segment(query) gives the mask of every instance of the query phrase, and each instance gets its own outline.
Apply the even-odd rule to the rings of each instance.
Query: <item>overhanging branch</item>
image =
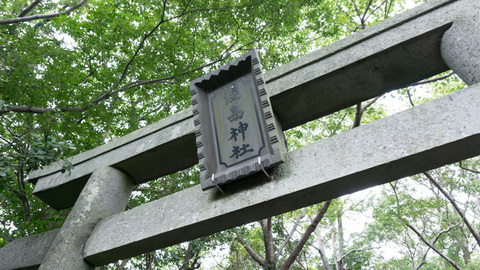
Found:
[[[5,105],[3,109],[0,109],[0,115],[4,114],[8,112],[29,113],[37,114],[41,114],[49,112],[57,112],[59,111],[64,112],[71,111],[80,112],[84,111],[88,109],[87,107],[66,107],[59,109],[50,108],[46,108],[30,106]]]
[[[25,113],[41,114],[49,112],[55,113],[60,112],[82,112],[87,110],[104,100],[108,99],[121,92],[135,88],[143,85],[160,83],[175,84],[179,82],[178,77],[183,76],[216,64],[228,58],[232,54],[239,51],[244,50],[245,47],[249,46],[256,41],[253,41],[238,48],[232,51],[227,50],[221,53],[218,59],[206,64],[187,71],[185,71],[178,75],[173,75],[150,80],[139,80],[127,84],[114,91],[107,91],[96,98],[90,101],[90,104],[82,107],[65,107],[58,109],[29,106],[7,105],[0,109],[0,115],[4,114],[8,112]]]
[[[0,25],[3,24],[11,24],[24,22],[42,19],[48,19],[60,16],[66,14],[68,14],[73,11],[77,9],[86,3],[89,0],[82,0],[68,9],[64,11],[55,13],[45,14],[38,14],[30,16],[23,17],[19,16],[20,17],[4,19],[0,20]]]
[[[37,0],[35,1],[31,4],[18,15],[18,17],[23,17],[25,16],[35,8],[35,6],[36,6],[43,0]]]
[[[429,79],[424,80],[414,83],[410,85],[409,86],[409,87],[421,85],[426,84],[433,82],[434,82],[445,79],[453,75],[454,74],[453,70],[452,72],[449,72],[449,73],[442,76],[436,77]]]

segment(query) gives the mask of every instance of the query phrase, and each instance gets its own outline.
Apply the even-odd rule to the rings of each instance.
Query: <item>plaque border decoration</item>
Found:
[[[262,71],[257,51],[253,50],[212,72],[190,82],[190,87],[194,119],[194,123],[202,191],[223,185],[260,171],[276,166],[284,162],[285,142],[283,133],[273,112]],[[225,85],[245,76],[252,76],[254,89],[253,90],[257,97],[253,98],[256,108],[260,113],[260,129],[265,137],[265,149],[262,154],[257,157],[244,160],[233,166],[225,166],[220,163],[218,140],[216,138],[212,105],[209,101],[209,94]]]

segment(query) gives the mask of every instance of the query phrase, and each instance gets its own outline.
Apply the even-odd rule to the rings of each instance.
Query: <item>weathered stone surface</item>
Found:
[[[69,269],[73,270],[82,269],[94,269],[94,266],[83,260],[83,249],[85,243],[96,225],[101,219],[123,211],[133,188],[133,183],[129,176],[117,169],[108,167],[95,170],[87,182],[74,206],[57,235],[39,269],[49,270],[52,269]]]
[[[89,160],[109,152],[112,152],[129,144],[137,140],[144,138],[148,139],[151,135],[158,136],[157,132],[162,131],[165,133],[170,132],[167,127],[175,126],[179,123],[184,121],[192,116],[191,108],[178,113],[130,133],[122,137],[116,139],[108,143],[67,159],[74,165],[79,165]],[[62,169],[63,162],[58,162],[39,170],[33,171],[29,176],[30,180],[34,181],[35,179],[56,173]],[[140,149],[128,149],[134,151],[133,155],[135,155],[146,150],[151,150],[150,140],[139,141],[140,146],[137,147]],[[119,160],[123,160],[129,158],[128,153],[123,153]],[[160,137],[163,137],[165,141],[169,141],[167,136],[161,134]],[[113,164],[117,162],[115,158]],[[179,136],[178,132],[174,135]],[[88,173],[92,174],[93,170]],[[174,131],[177,131],[177,127]]]
[[[271,98],[274,111],[278,116],[284,130],[318,118],[392,90],[400,88],[422,79],[432,76],[448,69],[440,56],[440,40],[442,35],[451,24],[455,14],[462,13],[464,9],[471,6],[470,1],[441,0],[431,1],[348,37],[288,63],[266,74],[266,79],[269,89],[272,89]]]
[[[57,229],[43,233],[15,240],[4,247],[0,249],[0,270],[23,269],[38,269],[38,268],[45,257],[59,230]]]
[[[430,169],[480,154],[480,83],[476,85],[397,114],[374,122],[288,153],[286,163],[274,170],[274,180],[269,180],[262,174],[251,176],[245,180],[225,187],[225,196],[213,189],[202,193],[200,185],[102,220],[97,226],[85,246],[85,260],[96,265],[100,265],[199,237],[249,222],[323,201]]]
[[[457,17],[470,10],[479,10],[478,0],[432,0],[416,8],[385,21],[311,54],[298,59],[265,74],[274,113],[279,116],[279,123],[284,130],[374,97],[381,94],[448,69],[440,54],[440,41],[443,34]],[[72,158],[75,167],[70,176],[61,173],[58,165],[31,174],[30,178],[37,183],[35,194],[53,207],[59,209],[71,206],[91,173],[98,167],[108,165],[121,169],[130,174],[137,184],[192,166],[197,162],[194,131],[191,110],[182,113],[163,120],[158,123],[135,132],[89,152],[81,154]]]
[[[29,175],[30,179],[36,179],[34,194],[56,209],[64,209],[72,206],[89,177],[95,169],[107,166],[112,166],[128,173],[136,183],[140,183],[190,167],[197,163],[194,131],[193,127],[192,112],[188,109],[144,128],[131,133],[112,142],[73,157],[71,161],[75,167],[70,174],[61,172],[59,163],[45,169],[45,175],[41,170]]]
[[[475,84],[480,82],[480,50],[479,46],[480,42],[480,1],[477,1],[474,6],[466,12],[455,18],[454,22],[451,28],[445,32],[442,39],[441,48],[442,57],[450,68],[467,84],[470,85]]]

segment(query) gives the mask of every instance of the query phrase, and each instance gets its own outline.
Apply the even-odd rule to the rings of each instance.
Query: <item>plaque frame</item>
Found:
[[[200,171],[201,189],[205,190],[223,185],[280,164],[284,162],[284,153],[286,152],[284,135],[272,110],[257,51],[253,50],[212,72],[190,82],[190,87],[192,102],[197,150]],[[222,137],[219,133],[221,123],[217,123],[219,118],[217,109],[219,91],[227,91],[229,87],[233,88],[242,85],[239,90],[243,96],[248,96],[245,102],[254,105],[254,110],[247,111],[252,119],[251,113],[255,113],[257,121],[250,129],[256,129],[259,134],[254,134],[258,145],[262,140],[263,148],[258,147],[246,155],[246,158],[229,165],[225,160],[231,152],[225,155],[225,139],[218,140]],[[250,86],[249,90],[245,90],[246,85]]]

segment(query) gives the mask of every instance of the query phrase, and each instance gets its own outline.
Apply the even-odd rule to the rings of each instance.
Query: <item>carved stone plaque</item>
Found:
[[[192,98],[197,148],[200,170],[201,185],[203,190],[222,185],[262,170],[279,164],[283,162],[284,145],[283,134],[279,129],[272,111],[256,51],[251,51],[217,70],[195,80],[190,83]]]

